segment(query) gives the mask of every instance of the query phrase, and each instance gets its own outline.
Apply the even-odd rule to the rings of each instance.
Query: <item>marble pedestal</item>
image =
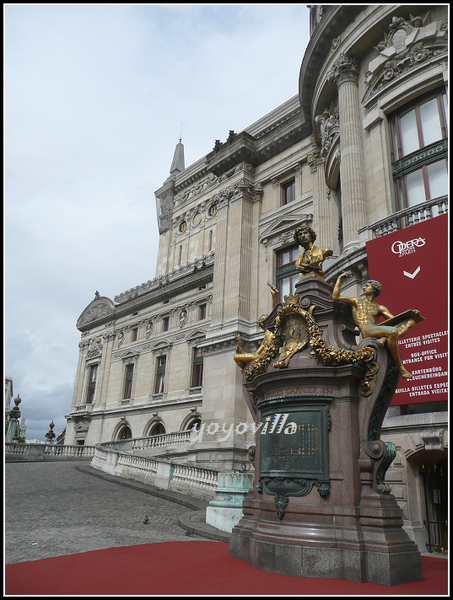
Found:
[[[229,472],[225,473],[219,473],[218,485],[215,492],[215,498],[211,500],[206,510],[206,523],[211,525],[222,531],[231,533],[234,526],[239,522],[243,515],[242,505],[243,501],[251,486],[253,477],[251,473],[240,473]]]
[[[286,368],[275,367],[278,357],[273,358],[252,376],[244,369],[244,384],[249,408],[257,424],[263,423],[256,435],[254,484],[243,503],[244,516],[233,529],[230,544],[230,555],[265,571],[303,577],[340,578],[357,582],[369,581],[389,585],[422,580],[421,558],[416,545],[403,530],[402,512],[384,479],[386,470],[393,459],[396,448],[379,440],[381,424],[397,384],[399,375],[386,350],[372,340],[365,340],[372,350],[373,358],[368,365],[361,361],[342,364],[345,357],[339,353],[328,365],[320,361],[311,342],[292,356]],[[298,287],[298,307],[278,305],[265,323],[283,336],[288,346],[289,331],[299,328],[305,336],[303,320],[312,305],[317,307],[311,312],[327,345],[323,356],[328,364],[329,348],[347,349],[352,359],[365,348],[365,344],[353,345],[354,325],[348,312],[331,300],[331,289],[323,282],[311,280]]]

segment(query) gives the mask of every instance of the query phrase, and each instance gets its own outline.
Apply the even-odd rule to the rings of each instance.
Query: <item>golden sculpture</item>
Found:
[[[265,372],[272,359],[278,356],[278,360],[272,365],[276,368],[286,368],[294,354],[302,350],[309,344],[311,345],[311,356],[319,363],[336,366],[363,362],[367,368],[362,385],[362,394],[366,396],[373,392],[376,374],[379,368],[372,349],[367,347],[357,351],[336,348],[328,343],[322,336],[321,331],[312,316],[315,306],[311,305],[307,311],[302,308],[299,303],[299,295],[289,295],[284,297],[284,305],[278,310],[273,332],[267,329],[264,323],[268,315],[261,315],[258,325],[266,332],[263,341],[258,349],[253,353],[245,353],[240,346],[240,336],[236,333],[237,346],[234,358],[235,362],[244,372],[245,379],[251,381],[255,376]],[[278,289],[270,285],[274,308],[278,303]]]
[[[276,368],[283,368],[287,367],[292,356],[306,347],[309,342],[311,346],[311,356],[320,364],[337,366],[362,362],[368,367],[362,385],[362,395],[368,395],[372,392],[378,367],[374,360],[374,352],[369,346],[357,351],[336,348],[328,343],[324,338],[312,315],[315,305],[310,306],[307,312],[298,304],[299,296],[285,296],[285,305],[279,310],[275,323],[274,333],[265,330],[270,334],[257,352],[249,355],[241,354],[235,356],[236,363],[243,368],[239,362],[244,356],[246,360],[244,375],[246,380],[250,381],[257,375],[264,373],[272,359],[279,355],[278,361],[272,365]]]
[[[325,259],[333,254],[332,250],[328,248],[321,248],[313,245],[316,239],[316,234],[312,228],[307,226],[301,226],[296,229],[294,233],[294,240],[305,249],[296,260],[296,268],[301,273],[300,280],[314,276],[323,281],[324,281],[324,274],[321,268],[321,264]]]
[[[346,271],[338,277],[332,295],[333,299],[349,304],[352,308],[352,316],[363,338],[373,337],[378,339],[380,344],[386,344],[388,350],[400,372],[401,377],[408,379],[413,376],[404,366],[398,348],[398,338],[404,336],[418,321],[423,320],[418,311],[410,311],[410,313],[404,313],[397,318],[393,316],[386,307],[377,303],[375,299],[381,292],[382,287],[379,282],[370,280],[363,287],[363,297],[358,298],[341,296],[340,292],[342,279],[352,275],[350,271]],[[377,322],[380,316],[392,321]]]
[[[255,361],[264,353],[267,348],[271,346],[274,340],[274,334],[265,327],[264,322],[268,315],[262,315],[258,322],[259,326],[265,331],[264,339],[260,346],[255,353],[245,353],[240,346],[240,337],[237,333],[235,337],[237,342],[236,353],[234,357],[234,360],[239,367],[243,370],[249,363]]]
[[[308,330],[307,324],[302,312],[299,306],[299,295],[294,296],[290,295],[285,297],[285,306],[280,310],[276,325],[278,329],[279,337],[282,344],[279,349],[279,360],[272,365],[277,368],[284,368],[288,367],[290,359],[295,353],[300,351],[305,348],[309,341]]]
[[[240,335],[236,333],[235,338],[237,342],[236,352],[234,359],[237,365],[243,370],[249,363],[257,360],[264,353],[266,349],[273,345],[274,338],[274,334],[265,327],[264,322],[268,315],[263,314],[259,319],[258,324],[265,332],[263,341],[258,349],[253,353],[245,353],[240,346]],[[275,287],[269,284],[273,302],[273,307],[275,307],[278,302],[278,289]]]

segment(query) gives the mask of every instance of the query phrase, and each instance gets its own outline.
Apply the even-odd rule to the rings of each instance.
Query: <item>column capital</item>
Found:
[[[344,53],[342,53],[334,64],[331,70],[327,74],[327,78],[329,82],[334,83],[339,87],[344,83],[349,82],[358,83],[359,64],[355,58],[351,57]]]

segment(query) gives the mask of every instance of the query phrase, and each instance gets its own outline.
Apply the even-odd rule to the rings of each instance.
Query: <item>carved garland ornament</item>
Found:
[[[368,396],[372,393],[375,383],[375,378],[379,368],[372,348],[366,347],[358,351],[338,349],[328,343],[322,336],[321,332],[312,315],[315,306],[311,306],[307,312],[299,306],[299,296],[285,296],[285,305],[278,311],[273,336],[269,344],[257,358],[244,369],[245,378],[249,381],[259,374],[264,373],[271,360],[279,355],[279,360],[272,365],[277,368],[286,368],[292,356],[306,347],[309,342],[311,346],[311,356],[319,363],[329,366],[337,366],[359,362],[365,363],[367,371],[362,382],[362,395]]]

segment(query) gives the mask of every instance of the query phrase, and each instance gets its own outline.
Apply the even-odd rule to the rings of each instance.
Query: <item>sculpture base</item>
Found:
[[[230,541],[230,556],[246,561],[253,567],[261,570],[285,575],[316,578],[332,578],[361,583],[368,581],[388,586],[422,580],[421,559],[419,551],[396,553],[374,552],[346,548],[305,546],[298,544],[292,545],[259,540],[233,532]]]
[[[314,278],[308,278],[296,285],[297,294],[285,297],[285,304],[276,306],[266,321],[266,327],[273,329],[279,354],[272,347],[268,355],[244,370],[244,385],[248,405],[257,425],[254,454],[255,483],[243,502],[244,516],[233,529],[230,541],[230,556],[243,560],[259,570],[300,577],[344,579],[350,581],[394,585],[422,580],[421,558],[416,545],[403,529],[403,513],[385,480],[385,473],[396,453],[395,445],[379,439],[382,422],[397,385],[399,373],[387,351],[374,340],[366,340],[355,346],[355,325],[345,310],[332,300],[330,286]]]

